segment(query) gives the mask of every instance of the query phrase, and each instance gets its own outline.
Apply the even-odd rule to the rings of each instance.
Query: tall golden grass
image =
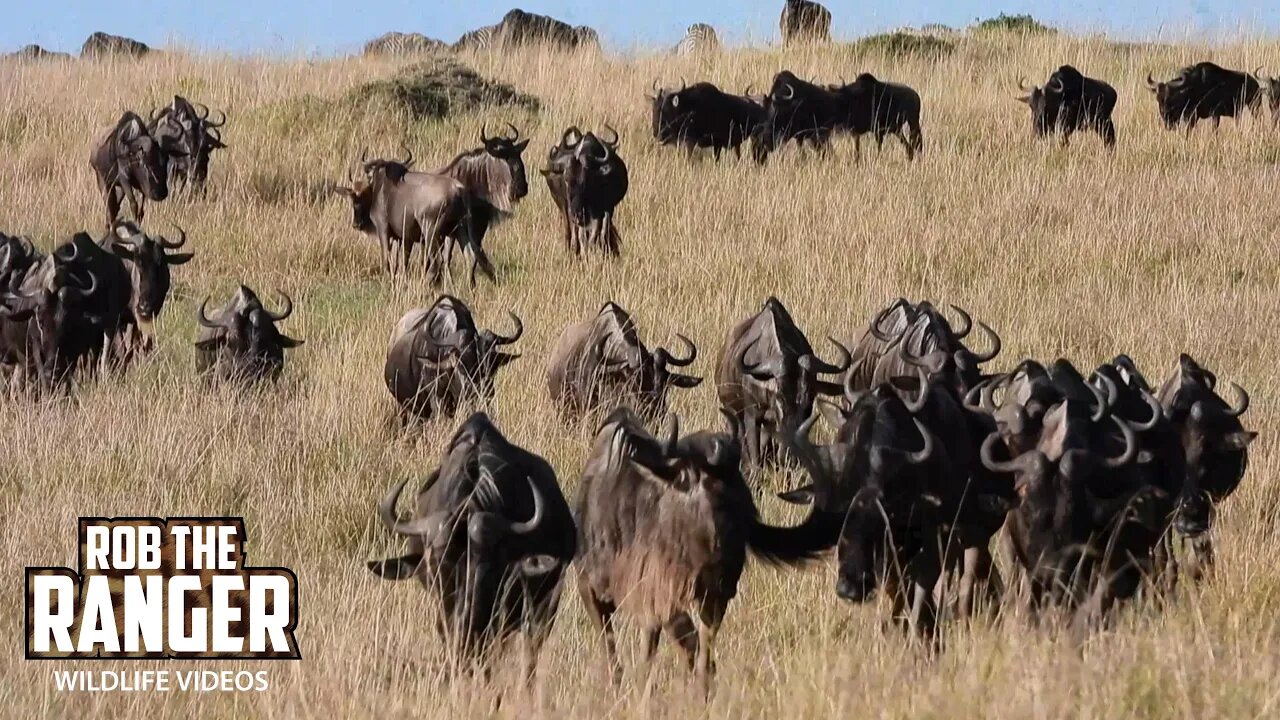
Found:
[[[198,257],[175,272],[175,290],[159,322],[159,352],[126,375],[82,387],[67,401],[3,406],[0,452],[1,635],[14,641],[0,660],[0,716],[345,717],[649,717],[1257,718],[1280,712],[1280,560],[1274,432],[1280,256],[1277,246],[1280,133],[1251,118],[1185,135],[1162,129],[1142,80],[1205,58],[1233,67],[1280,66],[1280,42],[1250,40],[1218,45],[1120,45],[1096,37],[993,35],[965,37],[944,57],[888,56],[836,47],[789,51],[743,49],[704,60],[656,54],[572,58],[538,53],[464,58],[478,71],[543,99],[541,114],[491,111],[422,124],[386,112],[362,119],[297,111],[302,97],[336,98],[359,83],[391,75],[399,64],[353,59],[283,61],[174,54],[134,63],[0,65],[0,230],[30,235],[46,248],[104,220],[87,159],[91,138],[128,108],[144,111],[178,93],[228,111],[227,152],[217,157],[207,200],[152,204],[147,225],[183,224]],[[400,314],[435,297],[419,276],[386,278],[373,242],[350,228],[346,200],[325,193],[364,146],[391,155],[406,141],[426,167],[474,145],[481,123],[517,122],[529,135],[530,196],[486,242],[502,282],[458,291],[485,324],[503,325],[508,308],[525,318],[524,357],[500,375],[493,415],[512,440],[549,458],[570,497],[584,462],[591,426],[561,427],[546,394],[543,362],[560,330],[613,298],[633,313],[647,342],[662,343],[679,331],[698,342],[704,376],[728,328],[776,293],[812,337],[846,337],[877,308],[898,295],[960,304],[998,329],[1006,343],[997,368],[1027,357],[1070,357],[1084,368],[1126,351],[1155,379],[1167,376],[1184,350],[1254,394],[1247,425],[1262,432],[1241,490],[1221,509],[1217,577],[1182,592],[1168,608],[1132,606],[1076,653],[1059,633],[1016,614],[948,631],[946,652],[932,657],[884,626],[885,608],[839,602],[827,562],[803,571],[748,570],[719,639],[717,689],[707,704],[669,648],[650,696],[632,676],[619,690],[607,684],[602,653],[573,591],[568,592],[532,693],[521,690],[514,658],[490,682],[446,676],[430,604],[417,584],[380,582],[363,562],[399,549],[374,520],[374,503],[391,483],[430,472],[452,424],[401,432],[381,376],[388,333]],[[129,670],[179,666],[154,662],[53,663],[22,660],[22,566],[74,564],[78,515],[243,515],[249,532],[249,563],[291,566],[301,579],[301,662],[180,664],[181,668],[266,668],[271,690],[246,694],[59,694],[50,679],[54,669]],[[894,141],[855,167],[848,140],[823,159],[789,149],[758,169],[750,161],[694,159],[651,141],[646,92],[653,80],[708,79],[729,89],[762,88],[781,68],[831,83],[865,71],[916,87],[924,101],[924,161],[909,166]],[[206,293],[225,299],[239,283],[293,293],[299,310],[283,326],[308,343],[291,355],[280,385],[255,393],[202,389],[193,374],[194,306]],[[618,127],[633,182],[619,213],[623,258],[575,260],[564,251],[553,204],[535,170],[566,124],[595,128]],[[1118,87],[1119,147],[1109,155],[1094,135],[1077,135],[1069,149],[1031,138],[1028,112],[1014,100],[1019,76],[1041,79],[1065,61]],[[712,383],[671,397],[689,429],[717,422]],[[763,490],[759,503],[771,518],[789,517]]]

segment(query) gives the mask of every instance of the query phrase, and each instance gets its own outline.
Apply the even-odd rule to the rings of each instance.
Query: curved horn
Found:
[[[561,146],[567,149],[568,148],[574,147],[582,140],[582,131],[576,126],[571,126],[562,133]],[[570,143],[569,139],[571,135],[577,138],[574,142]]]
[[[78,245],[73,241],[56,249],[53,254],[55,258],[66,264],[75,262],[80,257],[80,250]],[[71,248],[69,252],[64,252],[67,248]]]
[[[677,414],[673,412],[668,414],[666,422],[666,431],[662,446],[664,455],[670,457],[674,455],[676,450],[679,438],[679,423]]]
[[[524,328],[521,319],[513,312],[509,311],[508,314],[515,328],[513,334],[509,336],[505,336],[494,333],[495,341],[494,345],[506,345],[514,343],[522,337]]]
[[[1229,406],[1225,412],[1229,417],[1239,417],[1245,413],[1248,409],[1250,404],[1250,398],[1248,393],[1240,386],[1233,382],[1230,384],[1237,397],[1237,404],[1234,406]]]
[[[884,320],[899,304],[895,303],[877,313],[869,327],[869,330],[872,335],[883,342],[893,342],[902,336],[902,332],[895,336],[891,336],[884,333],[880,327]],[[910,321],[910,317],[908,315],[908,325]]]
[[[655,77],[651,85],[651,91],[655,97],[658,95],[659,91],[658,85],[658,81]]]
[[[984,380],[975,385],[963,396],[962,400],[963,406],[970,410],[977,411],[986,410],[982,402],[982,398],[986,388],[990,382],[989,380]]]
[[[359,161],[362,166],[367,162],[367,147],[363,147],[361,152]]]
[[[913,453],[906,453],[907,460],[912,464],[920,464],[929,460],[933,456],[935,444],[932,434],[924,424],[917,418],[913,417],[913,421],[923,441],[923,445],[921,449]]]
[[[187,235],[182,227],[174,223],[174,228],[179,232],[179,239],[176,241],[171,241],[162,236],[156,239],[161,246],[167,249],[178,249],[184,246],[187,239]]]
[[[167,108],[164,106],[153,106],[153,107],[149,114],[149,121],[155,123],[159,118],[163,117],[164,113]]]
[[[1107,394],[1107,404],[1110,408],[1116,406],[1118,399],[1118,389],[1114,381],[1109,377],[1105,375],[1097,375],[1098,379],[1105,387]]]
[[[400,164],[404,165],[406,168],[411,166],[414,162],[414,158],[412,150],[406,147],[402,148],[407,152],[407,156]]]
[[[1055,93],[1063,93],[1065,86],[1061,78],[1061,77],[1054,77],[1045,87]]]
[[[620,136],[616,130],[607,123],[604,126],[605,130],[609,131],[613,138],[612,140],[606,140],[601,138],[602,142],[614,149],[616,149],[620,140]]]
[[[527,476],[529,487],[533,501],[533,509],[531,517],[527,521],[510,523],[510,531],[517,535],[525,535],[536,531],[541,524],[544,516],[544,497],[531,476]]]
[[[1021,464],[1017,458],[1007,461],[998,461],[991,455],[996,442],[1001,440],[1000,432],[991,432],[984,441],[980,450],[980,459],[984,466],[992,472],[1005,473],[1012,473],[1018,470]]]
[[[202,302],[198,309],[197,318],[200,325],[207,328],[213,329],[217,329],[222,327],[220,323],[209,319],[206,313],[207,309],[207,304],[212,297],[207,296]]]
[[[482,128],[480,132],[480,139],[482,144],[487,145],[491,139],[487,135],[487,123],[482,123]]]
[[[921,369],[917,368],[917,374],[920,382],[917,399],[909,403],[903,400],[904,405],[910,414],[915,415],[924,409],[927,404],[931,389],[930,381],[925,373]]]
[[[83,286],[76,288],[68,287],[81,297],[81,298],[91,296],[97,291],[99,285],[97,275],[89,270],[85,270],[89,280],[89,284],[87,287]]]
[[[602,147],[603,154],[596,156],[592,155],[599,163],[603,164],[609,162],[612,156],[612,149],[608,144],[601,141],[600,143]]]
[[[216,121],[207,118],[203,120],[206,128],[218,128],[226,124],[227,117],[224,111],[218,109],[220,119]]]
[[[293,302],[290,296],[282,290],[277,290],[277,294],[280,298],[283,308],[279,313],[274,313],[264,308],[265,312],[272,321],[277,322],[281,321],[289,317],[293,311]]]
[[[1151,90],[1157,90],[1160,84],[1155,81],[1149,72],[1146,78],[1146,83],[1147,87]]]
[[[973,326],[973,322],[971,316],[965,310],[953,304],[949,306],[960,318],[964,322],[963,329],[953,328],[953,333],[957,339],[962,339],[968,335],[971,331]]]
[[[667,360],[667,364],[677,367],[684,367],[693,363],[697,356],[697,349],[693,342],[683,335],[677,332],[676,337],[686,349],[686,357],[682,358],[674,355],[668,351],[666,352]]]
[[[210,110],[207,105],[200,103],[195,103],[196,115],[198,119],[203,120],[208,118]]]
[[[814,367],[817,372],[827,374],[838,374],[846,372],[852,364],[852,356],[849,350],[843,345],[828,335],[827,340],[836,348],[840,358],[839,364],[832,364],[822,360],[813,353]]]
[[[1118,468],[1128,464],[1136,457],[1139,449],[1133,429],[1123,420],[1116,416],[1111,416],[1125,440],[1125,449],[1120,456],[1103,459],[1104,465],[1109,468]]]
[[[510,138],[505,138],[512,142],[516,142],[520,137],[520,133],[519,129],[510,122],[506,122],[507,127],[511,130],[513,134]]]
[[[793,86],[789,83],[783,83],[783,87],[788,91],[786,95],[780,96],[785,100],[790,100],[794,98],[795,94],[795,90]]]
[[[987,362],[995,358],[1000,352],[1002,348],[1002,341],[992,328],[978,320],[977,325],[990,340],[992,345],[990,350],[985,353],[977,353],[969,351],[975,361],[979,363]]]
[[[446,514],[439,513],[406,521],[401,521],[396,512],[396,505],[405,485],[409,481],[405,479],[392,488],[378,505],[378,513],[383,525],[396,534],[421,537],[424,544],[429,546],[436,532],[440,530],[442,521],[448,518]],[[423,488],[424,491],[434,483],[437,476],[433,475],[427,486]]]
[[[1134,423],[1130,423],[1131,427],[1138,432],[1146,432],[1155,428],[1155,427],[1163,417],[1162,408],[1157,399],[1149,392],[1144,390],[1140,392],[1141,397],[1151,410],[1151,415],[1148,421],[1140,424]]]
[[[1025,77],[1020,76],[1018,81],[1018,85],[1019,91],[1025,92],[1030,89],[1034,89],[1035,85],[1028,88],[1025,81]]]

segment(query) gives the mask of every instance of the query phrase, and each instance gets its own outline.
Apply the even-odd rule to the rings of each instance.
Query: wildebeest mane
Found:
[[[446,165],[434,173],[451,177],[466,187],[472,194],[485,200],[503,213],[508,213],[512,210],[511,195],[513,180],[509,165],[504,161],[490,155],[484,147],[461,153]]]

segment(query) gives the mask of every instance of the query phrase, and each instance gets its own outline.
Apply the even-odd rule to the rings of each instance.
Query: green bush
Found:
[[[892,57],[917,57],[936,58],[948,55],[955,49],[955,43],[949,40],[929,35],[909,33],[900,31],[869,36],[855,41],[852,46],[855,52],[864,53],[877,53]]]
[[[1007,15],[1002,13],[996,17],[979,21],[973,26],[974,30],[981,32],[1015,32],[1029,34],[1047,34],[1055,32],[1052,28],[1037,21],[1030,15],[1025,14],[1015,15]]]
[[[443,118],[447,116],[500,105],[521,107],[536,112],[540,106],[537,98],[520,92],[508,85],[483,78],[471,69],[450,58],[438,58],[433,60],[409,66],[393,77],[363,84],[354,88],[344,96],[343,102],[356,108],[380,105],[405,114],[414,120]]]

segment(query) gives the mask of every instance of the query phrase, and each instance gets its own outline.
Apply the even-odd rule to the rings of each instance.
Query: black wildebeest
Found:
[[[765,99],[766,120],[759,124],[753,144],[753,157],[759,162],[764,162],[768,154],[790,140],[802,145],[807,141],[814,149],[825,149],[833,134],[841,127],[847,116],[843,102],[837,91],[802,80],[789,71],[784,70],[776,75]]]
[[[1175,527],[1181,535],[1192,539],[1193,563],[1191,570],[1193,578],[1213,564],[1212,529],[1213,508],[1233,493],[1239,484],[1247,467],[1249,445],[1256,437],[1256,432],[1245,431],[1239,419],[1249,408],[1249,395],[1239,385],[1231,384],[1239,399],[1235,407],[1231,406],[1216,393],[1216,376],[1202,367],[1188,355],[1182,354],[1176,372],[1161,386],[1157,395],[1164,409],[1165,418],[1171,423],[1183,450],[1185,474]]]
[[[1117,92],[1111,85],[1103,81],[1083,76],[1077,69],[1070,65],[1063,65],[1053,72],[1044,86],[1034,86],[1028,89],[1021,80],[1018,87],[1027,94],[1016,98],[1030,107],[1034,132],[1041,137],[1060,133],[1063,146],[1069,145],[1070,136],[1076,131],[1093,130],[1101,136],[1106,147],[1113,148],[1116,141],[1116,130],[1111,116],[1117,101]]]
[[[162,147],[177,147],[182,153],[168,158],[169,183],[172,192],[179,192],[189,187],[197,193],[203,193],[207,179],[212,151],[228,147],[222,142],[220,128],[226,124],[226,114],[220,111],[217,119],[210,119],[210,109],[202,104],[193,104],[185,98],[175,95],[171,104],[153,112],[148,126],[152,136],[160,142]]]
[[[855,141],[855,159],[861,160],[860,135],[872,133],[879,149],[886,137],[891,134],[899,138],[905,148],[909,162],[922,152],[923,144],[921,125],[921,99],[915,90],[903,84],[881,81],[869,73],[862,73],[852,83],[834,88],[839,97],[840,114],[835,129],[852,135]]]
[[[819,3],[808,0],[785,0],[779,22],[780,32],[784,46],[794,43],[805,42],[826,42],[830,40],[830,30],[832,17],[830,11]]]
[[[484,413],[476,413],[463,423],[448,445],[439,465],[417,493],[411,518],[401,518],[395,508],[406,481],[395,485],[379,504],[378,514],[385,528],[410,540],[406,555],[367,563],[372,573],[393,581],[417,577],[424,589],[441,603],[437,627],[459,661],[481,660],[516,632],[524,632],[527,670],[531,677],[540,647],[552,628],[561,593],[561,579],[576,550],[575,522],[551,466],[542,458],[508,441]]]
[[[563,417],[573,418],[595,410],[608,408],[610,403],[628,403],[641,413],[652,415],[665,412],[668,387],[692,388],[700,384],[702,379],[675,372],[670,368],[686,367],[696,359],[697,351],[693,343],[681,334],[676,336],[686,348],[688,356],[681,358],[660,347],[650,352],[640,339],[634,320],[625,310],[615,303],[608,301],[594,318],[566,327],[553,348],[548,361],[548,386],[551,397],[561,409]]]
[[[566,129],[559,144],[550,149],[547,167],[540,170],[546,179],[548,187],[564,219],[566,246],[579,257],[593,245],[614,256],[620,255],[620,238],[614,222],[615,209],[625,196],[628,188],[628,173],[626,165],[616,152],[619,141],[617,133],[607,126],[613,136],[613,140],[602,140],[590,131],[584,135],[576,126]]]
[[[842,356],[841,364],[831,364],[820,359],[781,301],[771,295],[758,313],[737,324],[730,332],[720,353],[716,369],[717,394],[722,407],[741,424],[745,440],[746,459],[752,467],[759,467],[771,452],[785,448],[785,434],[791,432],[810,415],[817,395],[839,396],[844,393],[841,385],[817,379],[819,374],[841,374],[851,366],[849,351],[833,339],[828,338]]]
[[[968,313],[956,306],[951,307],[963,324],[955,328],[928,300],[915,304],[899,297],[876,314],[850,345],[853,361],[850,383],[855,390],[866,390],[900,376],[914,376],[917,367],[924,366],[933,373],[945,376],[947,385],[964,395],[984,378],[979,365],[995,358],[1001,350],[1001,339],[989,326],[980,321],[976,325],[987,335],[992,347],[986,353],[975,353],[963,343],[975,325]]]
[[[1259,113],[1262,101],[1262,86],[1255,74],[1229,70],[1210,62],[1202,62],[1184,68],[1172,79],[1166,82],[1156,82],[1148,73],[1147,86],[1155,95],[1162,120],[1170,130],[1185,122],[1188,131],[1193,129],[1199,120],[1212,118],[1216,129],[1222,117],[1238,117],[1247,108]]]
[[[472,400],[489,401],[494,395],[494,376],[497,370],[519,356],[500,351],[502,347],[516,342],[523,333],[523,325],[515,313],[510,314],[515,329],[511,336],[502,336],[490,330],[478,330],[469,307],[455,297],[443,295],[430,307],[411,310],[401,318],[392,334],[384,371],[386,384],[399,406],[401,419],[406,422],[412,418],[429,420],[437,416],[453,416],[460,404]]]
[[[9,236],[0,231],[0,290],[13,287],[15,282],[20,283],[30,269],[41,262],[45,256],[32,243],[27,237]]]
[[[96,275],[74,264],[80,246],[68,242],[43,258],[20,278],[13,278],[11,288],[0,289],[0,362],[14,370],[9,378],[13,392],[33,385],[40,395],[66,388],[75,369],[83,364],[92,364],[102,351],[103,331],[101,318],[95,314],[100,306],[93,297],[103,290]]]
[[[183,149],[172,139],[163,141],[153,136],[142,118],[132,112],[126,112],[109,132],[105,133],[91,155],[90,164],[94,171],[106,205],[107,227],[112,227],[118,217],[123,200],[127,198],[135,220],[140,224],[143,220],[146,199],[161,202],[169,196],[168,175],[169,158],[183,155]]]
[[[490,279],[494,279],[493,267],[480,244],[489,226],[497,218],[498,210],[488,203],[473,196],[462,183],[450,177],[435,174],[409,171],[413,161],[411,152],[404,161],[361,159],[363,177],[353,178],[349,175],[350,187],[336,187],[335,191],[348,197],[352,205],[352,226],[363,233],[376,236],[390,273],[397,269],[391,246],[393,240],[400,243],[400,266],[407,272],[413,246],[420,241],[424,244],[424,267],[433,285],[439,285],[444,274],[451,274],[452,249],[456,241],[472,259],[470,282],[474,288],[477,268]]]
[[[590,616],[601,633],[615,682],[622,680],[612,619],[618,611],[636,619],[646,634],[646,657],[652,660],[662,629],[680,646],[705,689],[709,689],[714,671],[714,641],[741,576],[748,550],[767,562],[792,564],[810,558],[832,545],[834,533],[829,524],[813,514],[801,525],[787,529],[763,523],[740,470],[740,443],[730,418],[731,434],[703,431],[679,437],[676,416],[670,416],[665,437],[660,442],[646,430],[641,420],[628,409],[618,408],[599,427],[584,471],[575,510],[579,528],[579,588]]]
[[[664,88],[649,96],[652,106],[652,127],[654,138],[664,145],[682,145],[691,153],[695,148],[710,147],[716,160],[720,159],[723,149],[730,148],[740,157],[742,143],[754,133],[757,126],[764,121],[767,113],[763,107],[746,97],[725,93],[711,83],[700,82],[690,86],[683,86],[678,90]]]
[[[197,319],[201,327],[195,344],[197,349],[196,366],[197,372],[209,378],[246,382],[278,379],[284,364],[284,350],[298,347],[303,341],[290,338],[280,333],[275,324],[292,315],[293,303],[287,294],[280,292],[283,308],[278,313],[266,309],[255,293],[242,284],[233,296],[213,320],[208,317],[206,310],[210,298],[206,297],[198,309]]]
[[[97,255],[93,270],[111,286],[124,286],[124,293],[116,289],[116,294],[128,298],[122,311],[119,330],[111,339],[115,341],[109,348],[113,360],[126,366],[135,354],[152,350],[155,342],[154,324],[167,298],[171,283],[170,267],[187,263],[194,257],[194,253],[171,253],[165,251],[183,248],[187,239],[185,231],[178,227],[179,239],[172,241],[162,236],[149,236],[133,223],[122,222],[96,243],[105,253]]]

